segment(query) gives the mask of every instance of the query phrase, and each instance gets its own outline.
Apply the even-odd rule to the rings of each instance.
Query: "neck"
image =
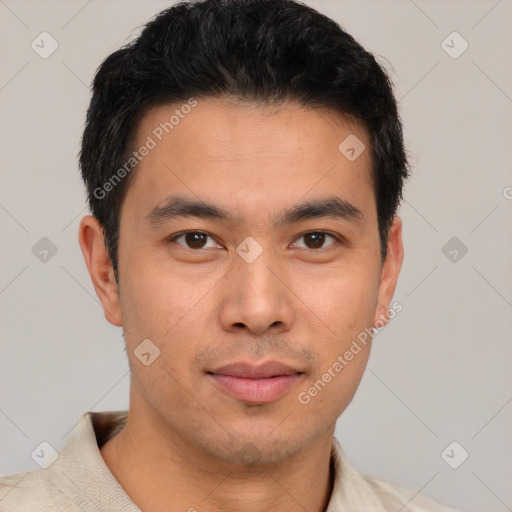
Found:
[[[139,416],[130,413],[126,425],[122,431],[106,443],[100,450],[105,463],[132,501],[142,510],[149,512],[173,512],[177,511],[200,512],[224,512],[232,510],[280,512],[303,510],[322,512],[326,510],[332,491],[332,472],[330,468],[330,454],[334,427],[297,454],[278,463],[253,466],[221,461],[209,457],[195,447],[188,445],[185,441],[147,421],[140,421]]]

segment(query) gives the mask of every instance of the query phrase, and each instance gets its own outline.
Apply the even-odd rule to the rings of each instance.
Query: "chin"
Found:
[[[279,463],[297,454],[313,440],[303,435],[297,438],[287,431],[265,433],[261,428],[255,428],[255,434],[248,431],[238,431],[226,433],[225,439],[212,439],[209,435],[204,435],[196,441],[202,451],[214,458],[230,464],[238,464],[248,467],[254,467]]]

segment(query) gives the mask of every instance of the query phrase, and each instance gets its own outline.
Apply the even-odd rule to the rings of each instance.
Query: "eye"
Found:
[[[185,240],[185,245],[177,242],[178,244],[190,249],[197,250],[205,248],[205,243],[208,238],[214,239],[211,236],[204,232],[200,231],[187,231],[174,235],[167,240],[170,242],[174,242],[182,238]]]
[[[304,238],[306,242],[306,249],[317,249],[322,248],[327,236],[334,239],[334,243],[329,245],[329,247],[340,240],[333,235],[323,231],[313,231],[304,234],[299,237],[299,239]]]
[[[186,231],[172,236],[167,240],[170,242],[175,242],[182,246],[197,251],[207,248],[214,248],[218,246],[211,236],[204,232],[200,231]],[[302,248],[315,250],[322,249],[326,240],[326,237],[333,239],[334,243],[329,244],[327,248],[333,245],[340,240],[335,236],[323,231],[314,231],[305,233],[298,238],[305,240],[305,244]],[[208,237],[213,241],[214,245],[209,247],[206,244]],[[177,241],[181,239],[184,239],[184,244]]]

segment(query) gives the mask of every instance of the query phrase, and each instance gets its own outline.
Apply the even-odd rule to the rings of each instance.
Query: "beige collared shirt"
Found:
[[[140,512],[139,508],[133,503],[103,461],[99,448],[124,427],[128,411],[110,411],[106,412],[88,412],[83,415],[59,451],[55,460],[51,462],[51,448],[43,446],[36,456],[41,456],[41,465],[47,467],[0,478],[0,512]],[[457,512],[441,505],[414,491],[377,478],[361,474],[352,468],[337,439],[333,437],[331,457],[334,464],[334,485],[327,512]]]

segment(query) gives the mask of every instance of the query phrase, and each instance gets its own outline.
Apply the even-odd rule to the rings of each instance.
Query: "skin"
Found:
[[[332,491],[329,457],[336,420],[354,396],[369,357],[370,342],[306,405],[299,402],[297,394],[308,389],[344,354],[358,334],[382,319],[385,323],[403,259],[400,218],[395,217],[388,237],[386,261],[381,261],[376,207],[368,149],[351,162],[338,149],[340,142],[353,133],[369,148],[368,134],[359,123],[329,109],[312,109],[293,102],[270,108],[211,98],[198,100],[197,105],[139,164],[120,211],[119,287],[115,280],[99,224],[93,216],[83,217],[79,230],[79,240],[91,278],[109,323],[123,328],[131,370],[130,405],[127,426],[100,449],[104,461],[135,504],[145,511],[270,511],[325,510]],[[294,386],[270,404],[253,404],[231,397],[212,382],[206,371],[237,360],[257,364],[271,359],[283,362],[305,373]],[[222,205],[237,217],[236,223],[197,218],[179,218],[154,226],[145,217],[171,193]],[[304,220],[292,225],[275,227],[273,218],[298,203],[335,194],[361,210],[364,220],[321,218]],[[159,124],[168,120],[178,106],[172,105],[151,109],[139,123],[135,147],[139,147]],[[142,340],[150,338],[161,354],[147,367],[133,353]],[[235,250],[250,235],[264,250],[256,260],[248,264]],[[200,243],[187,245],[185,237],[169,242],[171,235],[192,229],[211,235]],[[321,230],[343,237],[338,241],[330,236],[316,245],[306,234]]]

